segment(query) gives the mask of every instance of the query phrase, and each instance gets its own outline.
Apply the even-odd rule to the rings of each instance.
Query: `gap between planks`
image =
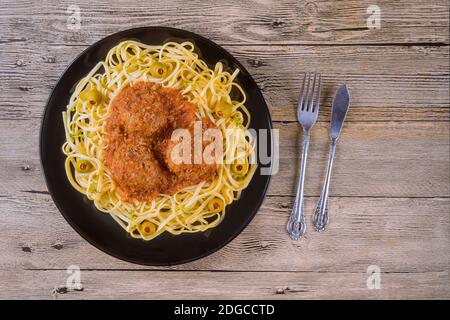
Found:
[[[363,198],[374,199],[446,199],[450,198],[450,196],[379,196],[373,195],[375,196],[365,195],[352,195],[344,196],[346,195],[334,196],[329,195],[329,198],[338,199],[342,198],[345,199],[358,198],[365,199]],[[33,194],[50,195],[50,192],[45,190],[18,190],[21,192]],[[290,194],[282,194],[278,195],[270,194],[266,194],[265,198],[294,198],[294,196]],[[304,195],[304,198],[316,198],[320,195]],[[5,197],[7,196],[2,196]]]
[[[227,42],[213,41],[220,46],[235,47],[256,47],[260,46],[265,47],[277,46],[284,47],[288,46],[295,47],[307,47],[311,46],[316,47],[390,47],[394,46],[407,47],[412,47],[416,46],[421,47],[446,47],[450,46],[450,43],[440,42],[415,42],[403,43],[399,42],[397,43],[393,42],[379,43],[309,43],[281,42],[267,43],[263,42],[259,43],[243,43]],[[86,48],[90,46],[89,44],[65,43],[48,43],[47,47],[63,47]],[[24,39],[8,39],[6,40],[0,40],[0,45],[15,43],[26,43],[31,41]],[[94,41],[93,44],[98,41]]]
[[[333,274],[361,274],[361,272],[343,271],[338,270],[334,271],[322,270],[244,270],[236,269],[232,270],[226,269],[169,269],[170,265],[166,268],[157,268],[153,269],[145,268],[141,268],[137,264],[136,269],[132,268],[80,268],[80,271],[87,272],[183,272],[196,273],[200,272],[211,273],[273,273],[296,274],[306,273]],[[416,270],[414,271],[383,271],[382,274],[416,274],[439,273],[445,273],[449,270]],[[67,269],[59,268],[23,268],[20,270],[29,271],[67,271]]]

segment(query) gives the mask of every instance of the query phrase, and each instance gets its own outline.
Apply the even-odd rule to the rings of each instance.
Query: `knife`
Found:
[[[340,135],[349,106],[350,100],[350,95],[346,85],[342,85],[337,91],[334,97],[332,107],[331,123],[330,136],[331,140],[330,145],[329,157],[326,176],[319,201],[315,209],[313,216],[313,224],[316,231],[320,232],[324,230],[329,220],[328,209],[328,193],[331,174],[337,141]]]

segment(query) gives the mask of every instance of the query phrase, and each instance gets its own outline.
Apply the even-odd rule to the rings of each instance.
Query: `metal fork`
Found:
[[[292,212],[287,225],[287,230],[293,240],[299,240],[305,232],[306,226],[304,216],[304,199],[303,195],[304,189],[304,182],[306,163],[310,139],[310,130],[317,120],[319,109],[321,82],[321,75],[314,73],[313,83],[311,89],[310,87],[312,75],[308,73],[304,76],[302,88],[299,97],[297,113],[297,118],[303,129],[303,146],[301,164],[295,200]]]

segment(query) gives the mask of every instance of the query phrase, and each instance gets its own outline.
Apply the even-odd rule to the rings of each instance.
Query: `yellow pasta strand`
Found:
[[[249,125],[250,115],[245,105],[246,97],[245,92],[235,80],[239,70],[229,73],[219,61],[212,70],[194,51],[194,45],[190,42],[177,43],[169,42],[159,46],[148,45],[134,41],[123,41],[109,51],[104,61],[99,62],[77,85],[63,116],[66,140],[61,149],[66,156],[65,167],[69,182],[76,190],[86,195],[100,211],[110,214],[132,237],[150,240],[165,232],[176,235],[204,231],[217,225],[223,220],[226,207],[239,198],[241,193],[248,185],[256,169],[256,165],[250,163],[250,156],[254,149],[254,142],[247,130]],[[210,183],[204,183],[186,188],[173,195],[160,194],[152,201],[131,203],[122,201],[115,188],[115,183],[104,162],[102,152],[106,146],[104,138],[104,124],[109,115],[110,102],[123,87],[138,80],[146,80],[168,87],[180,89],[185,98],[197,106],[199,115],[206,116],[215,123],[225,137],[229,129],[240,129],[244,134],[224,140],[224,158],[229,148],[239,148],[245,151],[243,156],[236,156],[235,160],[248,166],[248,171],[241,175],[233,172],[231,164],[221,164],[214,180]],[[219,103],[226,103],[232,106],[232,113],[226,117],[218,117],[214,112],[214,106]],[[236,101],[231,98],[231,93],[235,88],[240,94],[240,101]],[[144,220],[149,232],[142,232],[140,227]],[[208,204],[212,201],[219,204],[219,210]]]

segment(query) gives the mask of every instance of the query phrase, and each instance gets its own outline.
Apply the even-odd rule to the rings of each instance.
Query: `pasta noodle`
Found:
[[[104,61],[99,62],[77,85],[63,114],[66,140],[61,148],[66,156],[65,168],[69,181],[74,188],[92,200],[98,210],[110,214],[132,237],[150,240],[167,231],[174,235],[204,231],[218,225],[224,217],[226,207],[239,198],[243,189],[247,187],[256,169],[254,161],[254,140],[248,130],[250,115],[245,105],[246,95],[243,89],[235,80],[239,70],[229,73],[221,62],[216,63],[212,70],[195,52],[193,43],[189,42],[178,43],[170,42],[160,45],[148,45],[134,41],[123,41],[109,51]],[[197,185],[185,188],[172,195],[160,194],[152,201],[123,201],[117,192],[114,180],[104,163],[103,154],[105,147],[105,121],[109,115],[110,102],[121,88],[138,80],[146,80],[168,87],[180,89],[185,98],[197,106],[197,117],[208,117],[222,132],[224,139],[223,147],[224,162],[218,166],[217,174],[212,182],[203,182]]]

